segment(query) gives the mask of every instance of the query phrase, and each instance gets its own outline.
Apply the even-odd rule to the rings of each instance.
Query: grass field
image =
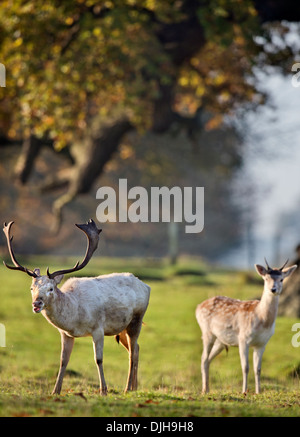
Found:
[[[263,283],[255,273],[233,272],[206,267],[194,260],[184,259],[174,268],[160,261],[152,260],[94,258],[84,273],[89,276],[116,271],[132,271],[152,287],[151,296],[140,339],[139,391],[128,394],[123,393],[127,376],[128,356],[124,348],[116,343],[113,337],[106,337],[104,348],[104,371],[109,390],[107,397],[99,397],[98,392],[98,378],[93,356],[92,342],[90,338],[76,339],[60,397],[51,395],[58,369],[60,352],[60,336],[57,330],[46,321],[41,314],[33,314],[31,309],[30,278],[19,272],[13,272],[1,267],[0,323],[4,324],[6,329],[6,347],[0,347],[0,416],[47,416],[164,417],[240,416],[298,416],[300,402],[298,369],[300,361],[300,349],[292,346],[292,326],[297,319],[277,318],[276,330],[265,351],[262,370],[262,393],[255,396],[252,364],[250,360],[249,390],[246,396],[241,394],[242,378],[237,348],[232,348],[218,356],[211,365],[211,394],[201,395],[201,382],[200,363],[202,347],[201,333],[194,316],[196,304],[209,297],[220,294],[243,299],[250,299],[260,297]],[[73,259],[26,259],[27,266],[44,268],[49,264],[53,270],[62,266],[72,265]]]

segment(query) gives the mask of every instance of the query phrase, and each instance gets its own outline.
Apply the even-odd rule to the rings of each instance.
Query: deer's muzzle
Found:
[[[36,313],[37,313],[41,312],[44,307],[44,303],[43,302],[39,300],[40,301],[34,301],[32,304],[33,308],[33,312]]]

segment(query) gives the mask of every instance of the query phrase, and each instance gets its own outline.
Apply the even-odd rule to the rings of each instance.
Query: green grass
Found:
[[[291,376],[300,363],[300,349],[292,347],[292,325],[298,320],[278,317],[275,334],[268,344],[263,358],[261,395],[254,395],[254,379],[250,360],[249,391],[246,396],[241,394],[242,378],[237,347],[218,355],[211,365],[211,393],[202,396],[200,365],[202,346],[201,333],[194,316],[196,304],[213,295],[225,295],[243,299],[259,298],[262,291],[262,283],[256,280],[255,274],[244,273],[208,268],[195,260],[183,259],[178,266],[172,267],[157,260],[95,258],[85,270],[85,275],[95,275],[116,271],[131,271],[145,280],[152,288],[150,301],[140,338],[139,390],[135,393],[123,394],[128,368],[128,356],[124,348],[116,343],[113,337],[106,337],[104,348],[104,371],[109,390],[107,398],[98,395],[98,379],[91,338],[76,339],[60,397],[51,395],[58,369],[60,352],[60,337],[58,331],[45,320],[42,315],[33,314],[31,309],[30,278],[23,274],[0,267],[1,280],[0,321],[6,328],[6,348],[0,348],[0,416],[51,416],[160,417],[240,416],[298,416],[300,403],[299,378]],[[74,259],[41,258],[26,259],[26,265],[33,267],[39,265],[43,270],[49,264],[53,270],[63,265],[71,265]]]

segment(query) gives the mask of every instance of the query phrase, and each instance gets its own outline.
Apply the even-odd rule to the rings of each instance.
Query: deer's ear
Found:
[[[61,275],[59,275],[54,278],[54,281],[56,284],[57,285],[61,282],[64,276],[63,274]]]
[[[258,274],[263,277],[267,274],[267,269],[266,271],[265,267],[261,266],[262,265],[255,264],[255,268]]]
[[[40,270],[41,269],[37,268],[35,270],[34,268],[34,273],[38,276],[40,276]]]
[[[282,274],[283,273],[285,278],[289,276],[296,270],[298,266],[296,265],[292,265],[294,266],[288,267],[282,270]]]

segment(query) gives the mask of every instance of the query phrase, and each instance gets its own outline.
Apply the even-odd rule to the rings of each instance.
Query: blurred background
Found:
[[[205,227],[200,234],[185,234],[184,223],[175,225],[165,223],[106,223],[102,225],[102,243],[98,255],[154,258],[169,257],[174,264],[180,256],[196,256],[213,263],[244,269],[253,268],[254,261],[262,263],[264,255],[274,265],[296,256],[295,249],[300,240],[299,201],[300,136],[299,132],[300,90],[292,80],[292,66],[300,60],[300,3],[290,0],[171,0],[122,0],[4,1],[0,4],[0,62],[6,67],[6,87],[0,87],[0,213],[2,222],[14,220],[15,251],[21,254],[75,255],[83,253],[85,243],[73,225],[96,217],[96,190],[103,185],[118,188],[119,178],[127,178],[129,187],[142,186],[149,190],[151,186],[203,186],[205,190]],[[7,256],[4,234],[0,241],[1,254]]]

